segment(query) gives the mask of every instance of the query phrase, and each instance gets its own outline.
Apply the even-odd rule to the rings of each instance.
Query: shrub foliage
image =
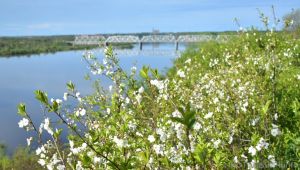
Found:
[[[133,66],[129,74],[121,68],[111,47],[107,48],[103,62],[98,61],[90,51],[83,56],[91,69],[91,73],[96,77],[94,94],[82,96],[73,83],[69,82],[63,99],[48,99],[46,92],[36,91],[36,97],[50,114],[55,114],[56,118],[45,115],[45,119],[40,125],[32,121],[24,104],[19,104],[19,114],[23,117],[18,126],[37,133],[36,139],[40,144],[36,151],[41,165],[50,169],[163,169],[217,169],[226,167],[231,169],[252,168],[265,168],[298,167],[300,162],[300,103],[299,99],[300,93],[300,52],[299,41],[285,34],[271,30],[264,32],[254,30],[244,31],[228,42],[210,42],[203,44],[199,47],[187,50],[182,56],[175,61],[174,66],[165,77],[155,69],[144,67],[139,71]],[[61,144],[62,132],[67,129],[59,128],[63,123],[69,130],[67,143]],[[109,78],[113,84],[108,88],[101,87],[100,80],[103,76]],[[52,137],[46,142],[42,142],[39,138],[45,133]],[[77,103],[73,108],[67,103]]]

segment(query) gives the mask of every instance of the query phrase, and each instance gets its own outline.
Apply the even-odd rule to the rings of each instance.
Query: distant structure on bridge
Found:
[[[74,41],[72,43],[75,45],[99,45],[108,46],[109,44],[118,43],[138,43],[140,47],[141,51],[144,43],[174,43],[175,45],[175,49],[178,50],[178,44],[181,43],[193,43],[207,41],[213,40],[220,41],[225,41],[231,36],[225,35],[217,35],[193,34],[195,35],[190,34],[186,35],[164,34],[159,34],[159,31],[158,33],[149,35],[145,35],[140,37],[137,35],[116,35],[106,36],[106,37],[102,35],[80,35],[76,36]]]

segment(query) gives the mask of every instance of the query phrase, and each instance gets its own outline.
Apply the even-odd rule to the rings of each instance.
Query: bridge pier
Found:
[[[175,43],[175,48],[177,52],[178,50],[178,48],[179,44],[177,40]]]
[[[142,50],[143,44],[141,41],[139,44],[139,49]]]

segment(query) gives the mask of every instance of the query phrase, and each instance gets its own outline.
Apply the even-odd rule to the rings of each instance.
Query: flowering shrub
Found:
[[[103,88],[97,79],[95,83],[95,91],[92,95],[83,96],[77,91],[75,86],[71,81],[67,85],[68,90],[63,96],[63,100],[59,99],[49,100],[47,94],[41,91],[36,91],[36,97],[41,103],[47,112],[56,114],[56,118],[45,115],[45,119],[39,126],[34,123],[27,112],[24,104],[19,104],[18,111],[23,118],[19,123],[19,127],[37,132],[36,138],[40,145],[35,151],[39,158],[39,164],[49,169],[192,169],[212,169],[225,168],[236,169],[247,168],[251,169],[262,168],[299,167],[300,159],[300,105],[299,101],[300,91],[300,53],[299,40],[293,39],[282,33],[273,31],[261,32],[252,30],[241,32],[239,36],[225,43],[210,42],[198,48],[189,50],[176,61],[174,67],[168,72],[168,76],[160,75],[157,70],[146,67],[141,68],[137,77],[137,69],[133,66],[130,73],[123,71],[111,47],[105,49],[105,57],[101,63],[92,53],[88,52],[83,56],[91,69],[92,74],[99,77],[104,76],[111,80],[112,84],[108,89]],[[69,130],[67,142],[61,142],[63,129],[60,124],[64,124]],[[51,137],[45,142],[41,139],[45,132]],[[69,103],[75,103],[75,107],[71,107]],[[33,139],[29,138],[28,143]]]

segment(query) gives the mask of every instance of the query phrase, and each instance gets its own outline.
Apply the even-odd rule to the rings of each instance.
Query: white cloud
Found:
[[[37,24],[32,24],[27,26],[28,29],[48,29],[54,26],[52,25],[54,24],[46,23],[39,23]]]

